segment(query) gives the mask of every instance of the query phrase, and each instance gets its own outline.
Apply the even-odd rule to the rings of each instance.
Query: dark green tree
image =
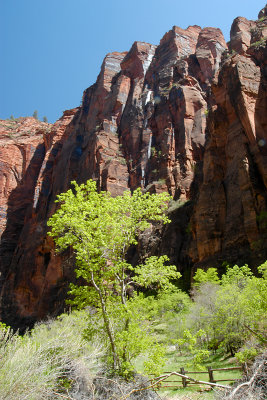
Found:
[[[33,113],[33,117],[37,120],[38,120],[38,112],[36,109]]]

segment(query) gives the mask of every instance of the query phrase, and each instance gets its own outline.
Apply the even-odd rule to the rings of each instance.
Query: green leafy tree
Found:
[[[245,287],[253,275],[250,269],[246,263],[245,265],[240,267],[237,265],[232,266],[234,267],[227,267],[227,271],[226,272],[222,277],[221,282],[222,286],[226,286],[228,284],[233,284],[237,286],[241,289]]]
[[[208,269],[205,273],[205,271],[201,269],[197,269],[196,273],[194,276],[194,285],[195,287],[199,287],[202,284],[207,282],[215,284],[219,284],[220,282],[216,268],[208,268]]]
[[[266,261],[258,267],[258,272],[259,270],[260,274],[262,274],[264,279],[267,280],[267,261]]]
[[[202,364],[209,356],[209,351],[199,344],[199,342],[203,342],[203,338],[205,338],[206,334],[203,330],[199,329],[194,335],[190,330],[185,330],[183,333],[183,337],[177,340],[177,343],[179,347],[184,347],[191,355],[192,356],[191,361],[188,365],[189,366],[193,365],[195,368],[202,369]]]
[[[265,271],[266,267],[263,263],[258,270],[263,274],[263,278],[255,277],[247,265],[240,267],[236,265],[232,267],[228,267],[226,273],[222,276],[221,280],[217,279],[213,272],[209,278],[206,272],[197,272],[195,277],[197,282],[197,287],[194,294],[194,302],[188,315],[189,328],[193,333],[200,329],[205,331],[208,344],[208,348],[215,350],[220,346],[226,353],[229,352],[233,355],[240,349],[251,336],[252,333],[256,333],[259,341],[264,341],[263,333],[266,327],[265,326],[267,307],[267,283]]]
[[[90,180],[85,184],[80,185],[73,181],[74,191],[70,190],[58,196],[57,202],[61,203],[60,207],[50,219],[48,225],[52,227],[50,234],[54,239],[59,252],[71,246],[76,256],[76,275],[80,280],[79,284],[71,285],[72,304],[80,308],[90,305],[95,306],[98,311],[94,317],[93,324],[89,324],[87,332],[89,336],[100,329],[107,340],[110,358],[113,370],[126,375],[131,368],[131,360],[144,350],[149,350],[153,359],[153,348],[157,352],[157,347],[149,334],[146,324],[143,311],[139,312],[140,302],[145,301],[134,290],[135,286],[146,287],[156,291],[165,291],[173,288],[169,281],[180,277],[175,267],[169,265],[167,256],[147,258],[142,265],[133,266],[127,262],[126,257],[130,246],[136,245],[138,235],[150,226],[152,221],[169,222],[166,213],[170,199],[168,194],[143,194],[139,188],[131,194],[126,190],[122,196],[113,197],[107,192],[97,192],[96,182]]]
[[[43,122],[48,123],[48,120],[46,116],[43,117]]]
[[[34,117],[37,121],[38,119],[38,112],[36,109],[33,113],[33,119]]]

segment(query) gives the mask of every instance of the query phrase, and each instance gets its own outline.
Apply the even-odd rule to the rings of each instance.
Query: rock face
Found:
[[[1,204],[0,225],[0,230],[2,238],[1,249],[5,249],[1,255],[1,261],[4,266],[8,266],[9,262],[18,243],[19,236],[22,229],[29,205],[33,202],[35,188],[38,176],[45,154],[45,148],[43,138],[51,129],[48,124],[41,123],[33,118],[21,118],[17,121],[0,121],[0,200]],[[3,275],[3,270],[0,271]]]
[[[52,243],[46,253],[46,241],[43,227],[46,223],[43,219],[47,212],[45,202],[41,203],[37,200],[44,197],[49,192],[52,185],[52,172],[57,156],[68,133],[67,127],[70,123],[76,110],[64,113],[63,117],[53,125],[42,123],[32,118],[20,118],[15,121],[0,121],[0,185],[1,213],[0,217],[1,237],[0,257],[1,263],[1,286],[4,292],[1,305],[4,319],[6,314],[10,317],[10,323],[17,315],[22,317],[14,327],[20,326],[26,317],[25,324],[27,324],[28,314],[45,315],[39,311],[37,303],[40,297],[44,296],[47,279],[49,282],[49,286],[58,281],[61,268],[52,263],[48,263]],[[12,307],[15,299],[16,306]],[[37,211],[37,203],[40,207]],[[42,243],[40,249],[38,243]],[[48,306],[46,312],[50,311]]]
[[[96,83],[85,91],[81,107],[64,113],[63,117],[53,125],[40,123],[31,118],[11,123],[16,133],[9,133],[8,122],[3,120],[0,132],[1,160],[0,180],[2,184],[1,201],[1,318],[16,327],[30,324],[38,319],[63,311],[68,282],[72,279],[75,261],[69,251],[55,256],[53,243],[47,236],[47,220],[55,210],[55,196],[68,189],[73,178],[80,183],[92,178],[96,180],[99,188],[117,195],[129,188],[133,190],[139,186],[150,192],[168,191],[175,198],[170,213],[172,223],[163,229],[159,227],[141,238],[138,250],[130,256],[135,261],[143,252],[168,254],[189,281],[192,267],[218,265],[223,261],[236,262],[246,261],[254,265],[266,257],[267,155],[267,142],[266,91],[267,85],[266,20],[264,11],[258,22],[239,17],[233,22],[229,49],[219,29],[190,26],[185,30],[175,27],[164,35],[158,46],[136,41],[128,53],[109,53],[104,60]]]
[[[231,39],[230,48],[236,50],[229,54],[225,54],[217,80],[213,81],[212,88],[215,104],[210,108],[207,141],[205,149],[203,168],[203,182],[199,192],[191,222],[193,239],[190,246],[190,253],[192,261],[196,263],[195,268],[199,265],[217,264],[225,260],[248,262],[261,257],[266,257],[266,198],[267,176],[267,133],[265,112],[267,108],[266,99],[267,78],[266,69],[266,21],[251,22],[239,17],[234,21],[231,31]],[[244,44],[249,35],[249,40]]]

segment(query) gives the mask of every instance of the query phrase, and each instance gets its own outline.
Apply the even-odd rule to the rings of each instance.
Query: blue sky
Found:
[[[229,34],[232,21],[236,16],[243,16],[249,19],[256,19],[259,11],[266,3],[261,0],[204,1],[194,0],[78,0],[0,0],[0,52],[2,60],[0,64],[0,118],[31,116],[36,109],[41,120],[46,115],[50,123],[61,117],[63,110],[79,106],[83,91],[96,81],[105,54],[109,52],[129,50],[135,40],[158,44],[162,36],[175,25],[185,28],[189,25],[212,26],[219,27],[224,33],[226,40],[229,40]]]

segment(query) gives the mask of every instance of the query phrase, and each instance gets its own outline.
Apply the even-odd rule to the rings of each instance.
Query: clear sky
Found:
[[[95,0],[0,0],[0,118],[4,119],[9,117],[32,116],[34,110],[38,110],[39,119],[46,115],[50,123],[61,117],[63,110],[79,106],[83,91],[96,81],[104,56],[109,52],[129,50],[135,40],[158,44],[163,34],[175,25],[185,28],[189,25],[212,26],[220,28],[228,41],[232,20],[239,15],[250,19],[257,19],[258,12],[265,6],[265,0],[225,0],[221,1],[211,0]]]

